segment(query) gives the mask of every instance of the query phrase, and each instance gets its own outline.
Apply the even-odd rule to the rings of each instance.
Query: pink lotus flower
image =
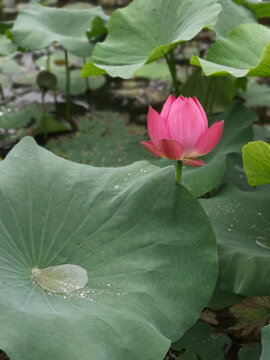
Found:
[[[145,148],[154,154],[162,158],[167,158],[173,160],[180,160],[184,163],[191,166],[200,166],[204,165],[204,161],[195,158],[207,154],[213,150],[219,141],[222,134],[224,121],[215,122],[209,129],[206,115],[201,105],[196,97],[190,98],[186,98],[180,95],[176,100],[171,94],[163,107],[159,115],[150,105],[148,115],[148,130],[151,141],[145,141],[141,142]]]

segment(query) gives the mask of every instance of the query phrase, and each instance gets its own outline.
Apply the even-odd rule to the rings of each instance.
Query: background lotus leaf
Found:
[[[99,7],[87,10],[67,9],[63,9],[47,7],[42,6],[32,0],[19,15],[16,20],[11,32],[14,42],[19,46],[28,50],[39,50],[48,47],[52,42],[58,42],[68,51],[82,57],[90,56],[93,46],[88,40],[86,32],[91,26],[91,22],[98,16],[107,21],[107,17]]]
[[[267,1],[257,0],[234,0],[236,3],[245,5],[247,7],[254,11],[257,17],[259,18],[263,18],[270,17],[270,3],[266,0]]]
[[[221,9],[221,7],[216,0],[203,0],[199,2],[195,0],[170,0],[170,7],[164,0],[135,0],[125,8],[114,12],[111,17],[108,26],[108,35],[106,39],[103,43],[97,44],[89,63],[85,65],[82,71],[82,77],[100,75],[107,73],[114,77],[130,78],[143,64],[154,61],[164,56],[178,44],[191,39],[205,27],[214,24]]]
[[[219,0],[219,2],[222,6],[222,10],[218,17],[218,21],[211,28],[215,31],[217,38],[225,37],[229,34],[232,29],[238,25],[248,23],[256,23],[256,17],[253,12],[249,9],[243,6],[239,5],[235,3],[231,0]]]
[[[234,28],[230,33],[227,38],[220,39],[215,42],[210,49],[205,59],[194,56],[191,59],[191,65],[201,66],[206,76],[207,75],[224,75],[230,74],[236,77],[242,77],[247,75],[252,76],[270,76],[270,70],[269,66],[270,58],[270,29],[260,24],[243,24]]]

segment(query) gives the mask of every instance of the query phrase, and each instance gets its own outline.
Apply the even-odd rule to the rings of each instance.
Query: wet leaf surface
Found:
[[[128,356],[130,360],[146,357],[150,360],[163,359],[172,341],[177,340],[194,322],[208,301],[216,282],[217,272],[217,256],[215,238],[207,217],[200,205],[186,189],[175,182],[175,174],[173,168],[159,169],[144,161],[120,168],[98,168],[78,164],[59,158],[35,144],[34,140],[28,137],[23,139],[0,164],[0,201],[1,215],[0,230],[0,280],[2,288],[0,295],[0,308],[5,326],[0,328],[1,346],[11,359],[29,360],[29,348],[33,358],[46,359],[50,356],[60,360],[89,359],[89,354],[97,359],[101,353],[113,360]],[[87,271],[89,282],[84,288],[66,295],[57,294],[53,295],[34,284],[30,269],[42,269],[63,264],[79,265]],[[199,225],[194,232],[194,220]],[[196,286],[190,287],[191,282]]]

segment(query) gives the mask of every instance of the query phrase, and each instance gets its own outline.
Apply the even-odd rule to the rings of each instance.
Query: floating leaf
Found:
[[[224,37],[228,36],[232,29],[238,25],[248,23],[257,23],[254,13],[250,10],[242,6],[236,4],[231,0],[219,0],[219,2],[222,6],[222,10],[218,17],[218,21],[211,28],[215,31],[217,38]]]
[[[270,29],[262,25],[256,24],[243,24],[234,28],[230,33],[227,38],[217,40],[210,49],[205,59],[194,56],[191,59],[191,65],[201,66],[206,75],[224,75],[230,74],[236,77],[242,77],[247,75],[252,76],[270,76],[270,70],[269,66],[270,58]]]
[[[270,184],[270,145],[264,142],[260,141],[256,141],[248,144],[244,146],[242,150],[243,152],[243,159],[245,172],[247,176],[249,184],[252,186],[256,186],[264,184]]]
[[[88,40],[86,35],[86,31],[91,26],[91,22],[98,16],[102,18],[107,19],[101,8],[97,7],[89,10],[86,9],[82,10],[58,8],[44,7],[33,1],[31,1],[18,16],[11,31],[15,43],[19,46],[28,50],[38,50],[46,48],[52,43],[56,41],[60,43],[66,50],[79,56],[83,57],[90,56],[93,46]]]
[[[172,167],[159,169],[143,161],[123,168],[97,168],[73,163],[60,158],[37,146],[31,138],[24,138],[0,164],[0,214],[0,244],[1,248],[0,267],[0,309],[5,326],[0,328],[1,347],[11,359],[28,360],[31,348],[31,357],[42,360],[47,359],[49,355],[60,360],[100,358],[115,360],[124,359],[136,360],[145,357],[149,360],[162,360],[172,341],[176,341],[194,322],[211,295],[217,276],[217,257],[215,239],[208,218],[199,204],[187,190],[175,182],[175,173]],[[87,271],[89,281],[83,289],[65,294],[52,294],[33,283],[31,268],[43,269],[64,264],[79,265]]]
[[[35,120],[37,124],[38,123],[41,117],[41,113],[39,109],[36,105],[32,105],[20,110],[19,110],[8,107],[0,107],[0,128],[5,129],[17,129],[25,127],[32,121],[30,120]]]
[[[193,327],[189,329],[181,339],[175,343],[172,344],[172,348],[178,350],[185,349],[184,355],[180,359],[187,360],[196,360],[199,358],[205,360],[209,359],[222,360],[224,359],[224,354],[231,344],[231,340],[227,336],[221,335],[213,334],[213,330],[208,324],[197,322]]]
[[[34,134],[36,135],[40,135],[46,133],[48,134],[65,132],[71,130],[71,126],[70,123],[65,122],[61,122],[56,119],[50,114],[46,114],[42,119],[40,116],[40,120],[37,128],[35,129]]]
[[[89,116],[85,117],[80,121],[79,128],[79,132],[73,137],[69,137],[48,141],[47,148],[57,154],[73,161],[99,166],[117,166],[126,165],[135,161],[144,159],[148,156],[149,160],[155,158],[150,154],[145,154],[144,148],[140,145],[140,141],[145,138],[145,127],[137,126],[128,126],[124,117],[120,113],[105,112],[95,113],[94,119]]]
[[[263,296],[269,294],[270,280],[268,273],[270,270],[270,217],[269,209],[270,203],[270,190],[260,191],[244,192],[232,186],[225,185],[215,196],[209,199],[199,199],[208,215],[212,223],[216,235],[219,248],[220,274],[219,272],[219,286],[223,289],[230,292],[247,296]]]
[[[97,75],[101,75],[107,73],[114,77],[131,78],[136,70],[140,68],[143,64],[151,62],[163,57],[178,44],[191,39],[204,27],[215,23],[222,7],[214,0],[203,0],[199,2],[195,0],[170,0],[170,7],[165,0],[136,0],[123,9],[117,11],[113,13],[110,19],[108,27],[108,36],[104,42],[96,45],[91,62],[84,66],[82,73],[82,77]]]

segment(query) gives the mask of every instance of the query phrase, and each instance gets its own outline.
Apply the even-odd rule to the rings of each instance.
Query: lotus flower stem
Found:
[[[47,142],[47,134],[46,117],[46,113],[45,96],[45,91],[41,91],[42,108],[42,118],[41,122],[42,126],[44,139],[45,143]]]
[[[50,49],[48,46],[47,50],[46,63],[46,69],[49,73],[50,71],[50,58],[51,52],[50,54]]]
[[[180,185],[181,181],[182,167],[182,161],[180,160],[179,159],[176,163],[176,180]]]
[[[90,89],[89,78],[90,77],[85,77],[86,90],[88,91]],[[85,66],[87,62],[86,59],[86,58],[83,58],[83,62]]]
[[[166,55],[165,56],[166,60],[170,71],[173,83],[174,89],[174,94],[177,98],[180,94],[179,85],[178,83],[176,67],[175,63],[174,50],[172,50]]]
[[[5,101],[5,98],[2,86],[0,83],[0,92],[1,100],[4,101]]]
[[[66,119],[69,123],[70,121],[70,72],[68,58],[68,52],[65,50],[64,49],[65,54],[65,58],[66,74]]]

